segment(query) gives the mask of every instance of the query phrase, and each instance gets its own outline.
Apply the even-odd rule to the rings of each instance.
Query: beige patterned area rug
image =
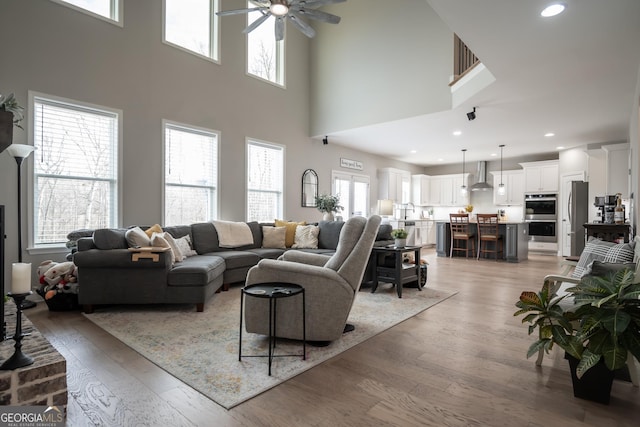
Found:
[[[268,376],[267,357],[243,357],[242,362],[238,362],[238,348],[240,300],[238,287],[218,294],[205,307],[205,312],[197,313],[192,305],[115,306],[98,310],[86,317],[160,367],[225,408],[229,409],[317,365],[452,296],[457,293],[426,288],[421,293],[416,289],[404,289],[402,300],[398,298],[393,287],[381,283],[375,295],[365,290],[358,293],[349,320],[356,330],[345,334],[338,340],[325,347],[315,347],[307,345],[307,360],[297,357],[274,358],[272,369],[272,377]],[[243,333],[242,355],[267,354],[267,339],[261,335]],[[301,353],[302,344],[295,341],[278,341],[277,354]]]

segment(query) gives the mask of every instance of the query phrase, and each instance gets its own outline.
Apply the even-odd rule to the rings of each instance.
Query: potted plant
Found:
[[[393,229],[390,234],[394,239],[394,243],[395,247],[405,247],[406,245],[406,239],[408,235],[407,231],[403,229]]]
[[[330,221],[334,219],[333,213],[338,213],[345,208],[339,204],[340,200],[339,195],[328,195],[324,194],[315,197],[316,208],[323,213],[323,220]]]
[[[561,347],[570,363],[575,396],[605,403],[609,402],[610,391],[615,371],[625,367],[629,353],[640,361],[640,284],[634,284],[634,271],[629,268],[624,268],[625,264],[617,264],[616,272],[596,261],[592,267],[592,273],[582,278],[576,286],[568,288],[565,296],[559,297],[549,284],[545,283],[540,293],[523,292],[516,306],[520,309],[514,315],[527,314],[522,322],[530,322],[529,334],[539,327],[539,339],[529,347],[527,358],[543,349],[548,352],[555,343]],[[574,303],[569,310],[563,310],[558,304],[564,297],[573,297]]]
[[[0,94],[0,152],[1,152],[12,143],[13,129],[13,125],[21,129],[22,129],[20,123],[23,119],[24,108],[19,105],[13,93],[6,96]]]

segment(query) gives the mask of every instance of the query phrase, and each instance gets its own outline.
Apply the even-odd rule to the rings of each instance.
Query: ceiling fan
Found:
[[[301,18],[304,17],[327,23],[335,24],[339,23],[341,18],[335,15],[317,10],[317,8],[325,5],[345,2],[347,0],[251,0],[249,1],[257,7],[216,12],[218,16],[225,16],[259,11],[262,15],[242,31],[246,34],[255,29],[264,22],[271,16],[275,16],[275,36],[277,41],[283,40],[284,36],[284,22],[286,18],[305,35],[310,38],[315,37],[315,30]]]

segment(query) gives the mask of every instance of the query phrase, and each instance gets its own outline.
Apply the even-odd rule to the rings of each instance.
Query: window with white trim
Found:
[[[35,149],[34,158],[33,244],[38,245],[65,243],[69,232],[80,229],[108,228],[118,226],[118,159],[120,112],[106,107],[96,107],[74,101],[35,96],[32,101],[33,115],[33,137]]]
[[[279,85],[284,85],[284,40],[278,41],[275,40],[275,19],[273,15],[255,29],[247,34],[247,72],[252,75]],[[248,13],[248,25],[264,15],[259,11]],[[250,2],[246,2],[249,8],[256,6]]]
[[[64,5],[96,17],[121,24],[122,22],[122,0],[51,0],[57,3]]]
[[[283,218],[284,159],[284,146],[252,140],[248,140],[247,145],[247,221],[272,222],[277,218]]]
[[[163,15],[164,22],[163,29],[163,41],[180,48],[215,61],[218,61],[218,17],[216,13],[218,9],[218,0],[164,0]]]
[[[209,221],[217,218],[218,178],[218,143],[219,135],[216,131],[192,127],[168,122],[164,122],[165,173],[164,200],[164,224],[169,225],[181,225]]]

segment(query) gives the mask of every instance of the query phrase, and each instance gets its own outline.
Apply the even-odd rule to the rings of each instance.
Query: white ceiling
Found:
[[[462,162],[461,148],[467,148],[466,161],[491,160],[499,151],[498,145],[505,144],[504,158],[555,152],[558,145],[568,148],[597,143],[627,141],[634,94],[640,66],[640,0],[564,0],[567,7],[564,13],[552,18],[542,18],[539,13],[552,0],[426,0],[453,32],[458,34],[496,78],[495,82],[452,110],[329,134],[330,142],[424,166]],[[477,119],[469,122],[465,114],[477,106]],[[453,137],[453,130],[462,130],[462,135]],[[544,137],[547,132],[555,132],[555,137]]]

